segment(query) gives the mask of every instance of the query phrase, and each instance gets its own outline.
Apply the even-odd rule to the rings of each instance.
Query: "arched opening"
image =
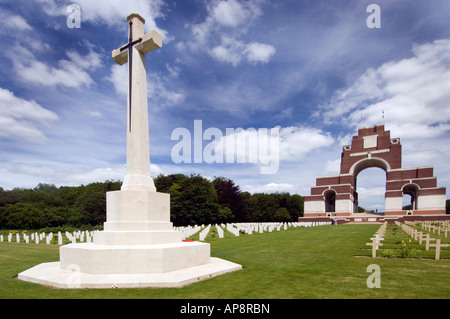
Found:
[[[385,204],[386,182],[387,177],[386,172],[383,167],[377,166],[373,167],[366,167],[359,171],[355,176],[355,190],[354,199],[355,197],[354,213],[366,211],[367,212],[381,213],[385,211]]]
[[[335,212],[336,194],[337,193],[333,190],[331,189],[324,191],[325,208],[325,212],[328,213]]]
[[[372,157],[373,158],[368,158],[362,159],[353,164],[349,171],[351,175],[352,173],[355,177],[362,171],[368,168],[376,167],[380,168],[386,172],[390,170],[390,166],[388,162],[385,160],[380,158],[376,158]]]
[[[417,210],[418,201],[419,187],[417,184],[407,184],[402,187],[403,196],[402,205],[402,209],[405,210]]]

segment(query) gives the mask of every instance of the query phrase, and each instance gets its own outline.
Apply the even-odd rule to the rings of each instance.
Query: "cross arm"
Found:
[[[162,48],[162,39],[160,35],[156,30],[152,30],[152,31],[144,35],[141,42],[135,46],[137,50],[139,50],[141,53],[146,54],[158,48]]]
[[[141,37],[141,41],[135,45],[135,48],[142,53],[146,54],[158,48],[162,47],[162,39],[160,35],[157,31],[154,30]],[[112,51],[112,58],[117,64],[121,65],[125,64],[128,60],[128,50],[121,49],[127,45]]]
[[[439,247],[437,246],[442,247],[448,247],[450,246],[449,244],[445,244],[437,243],[435,244],[431,244],[428,246],[433,247]]]
[[[117,64],[122,65],[128,61],[128,50],[123,50],[122,52],[120,48],[112,51],[112,58]]]

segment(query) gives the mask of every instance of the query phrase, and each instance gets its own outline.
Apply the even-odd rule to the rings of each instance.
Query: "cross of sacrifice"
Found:
[[[372,239],[372,243],[366,243],[366,245],[371,246],[372,246],[372,258],[376,258],[376,251],[378,248],[378,246],[382,246],[383,244],[378,241],[382,240],[384,239],[380,238],[374,237],[376,238],[370,238]]]
[[[124,179],[122,190],[146,190],[155,191],[154,182],[150,175],[150,165],[149,142],[147,92],[146,78],[145,55],[150,52],[162,46],[162,40],[160,35],[154,30],[144,35],[144,28],[145,20],[138,14],[132,13],[127,18],[129,29],[128,43],[117,49],[112,51],[112,58],[117,64],[122,65],[128,62],[128,109],[127,114],[128,118],[127,125],[127,174]]]
[[[441,244],[441,239],[437,239],[436,242],[436,244],[429,244],[430,247],[436,247],[435,260],[440,260],[440,248],[443,247],[447,247],[450,245],[448,244]]]

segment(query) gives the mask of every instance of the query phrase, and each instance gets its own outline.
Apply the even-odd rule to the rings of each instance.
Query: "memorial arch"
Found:
[[[311,195],[305,196],[304,217],[349,216],[357,212],[358,202],[358,196],[356,184],[358,174],[366,168],[375,167],[380,168],[386,172],[385,207],[385,216],[399,216],[408,214],[421,215],[445,215],[446,189],[442,187],[437,187],[437,178],[433,176],[433,167],[429,166],[403,169],[402,164],[402,158],[400,138],[390,138],[390,131],[386,131],[383,124],[370,127],[360,128],[357,135],[353,137],[351,145],[344,146],[341,157],[340,174],[336,176],[317,177],[315,186],[311,187]],[[411,196],[412,210],[406,211],[402,210],[403,195]]]

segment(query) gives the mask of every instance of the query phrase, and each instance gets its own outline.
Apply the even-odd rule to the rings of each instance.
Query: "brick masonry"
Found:
[[[311,187],[311,195],[305,197],[305,208],[304,217],[350,216],[357,211],[358,201],[358,195],[355,188],[357,175],[363,170],[372,167],[378,167],[386,171],[385,216],[408,215],[407,211],[402,210],[402,200],[404,194],[409,194],[414,200],[413,215],[440,215],[445,214],[446,188],[437,186],[437,179],[433,174],[433,166],[410,168],[402,168],[402,147],[400,138],[391,138],[390,131],[386,131],[384,125],[376,125],[376,126],[360,128],[357,135],[352,137],[352,144],[343,146],[341,158],[340,174],[336,176],[317,177],[315,186]]]

